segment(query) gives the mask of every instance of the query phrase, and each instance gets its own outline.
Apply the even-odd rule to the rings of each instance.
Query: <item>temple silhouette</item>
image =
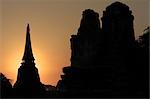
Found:
[[[0,80],[1,84],[0,89],[2,89],[2,97],[9,98],[13,97],[14,98],[49,98],[53,97],[69,98],[67,97],[92,98],[149,98],[149,42],[149,27],[145,29],[143,34],[136,41],[134,34],[134,30],[133,26],[134,17],[131,11],[128,6],[120,2],[114,2],[106,8],[101,19],[101,23],[100,25],[99,14],[91,9],[87,9],[83,11],[80,26],[76,35],[71,35],[70,41],[71,47],[71,65],[63,68],[63,74],[57,84],[56,87],[51,85],[45,85],[41,83],[39,74],[34,62],[35,59],[33,55],[30,36],[30,28],[28,23],[27,27],[25,47],[21,65],[18,70],[17,80],[13,87],[4,74],[0,73]]]
[[[32,49],[30,37],[30,32],[29,23],[27,26],[26,39],[26,41],[24,53],[22,60],[22,62],[20,68],[18,70],[18,74],[16,83],[14,85],[14,89],[17,97],[43,97],[45,89],[44,88],[41,82],[40,83],[40,78],[38,73],[38,69],[35,66],[34,59],[35,61],[32,51]]]
[[[102,21],[102,27],[100,26],[100,22],[98,13],[90,9],[83,11],[81,22],[78,31],[77,35],[72,35],[70,40],[71,46],[71,66],[64,67],[63,70],[64,75],[61,75],[61,81],[60,79],[56,87],[63,93],[64,97],[104,97],[108,98],[115,97],[121,98],[122,97],[126,98],[130,97],[148,97],[148,90],[149,86],[148,82],[148,67],[149,69],[148,60],[148,56],[142,56],[143,59],[139,58],[139,53],[146,55],[148,51],[145,53],[139,50],[136,44],[134,33],[133,24],[134,17],[132,14],[132,12],[127,5],[119,2],[114,2],[106,8],[101,19]]]

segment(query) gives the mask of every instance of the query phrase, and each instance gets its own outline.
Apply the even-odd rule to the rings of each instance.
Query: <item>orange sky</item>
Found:
[[[31,39],[33,52],[35,59],[36,67],[38,68],[41,80],[45,84],[56,85],[58,80],[59,80],[62,73],[62,67],[70,65],[70,38],[71,34],[76,34],[80,23],[81,15],[83,10],[90,8],[94,10],[99,13],[101,18],[103,10],[110,4],[116,0],[0,0],[0,48],[1,46],[0,53],[1,58],[0,61],[0,72],[4,73],[8,78],[12,79],[12,83],[16,82],[17,72],[20,65],[24,50],[26,31],[26,27],[27,23],[30,23],[31,33]],[[132,11],[135,18],[134,22],[135,26],[135,33],[136,37],[140,35],[144,29],[148,26],[148,0],[118,0],[128,5]]]

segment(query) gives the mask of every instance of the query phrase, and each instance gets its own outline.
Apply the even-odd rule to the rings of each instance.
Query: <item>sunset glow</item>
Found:
[[[36,67],[38,68],[40,77],[42,83],[47,84],[56,85],[62,73],[62,68],[70,65],[70,36],[77,33],[78,28],[80,24],[80,20],[82,15],[82,11],[86,9],[90,8],[94,10],[99,13],[101,19],[102,12],[106,7],[108,5],[115,1],[113,0],[74,0],[18,0],[0,0],[0,46],[1,44],[0,55],[2,57],[0,61],[0,72],[4,73],[9,79],[11,79],[13,84],[15,83],[19,66],[21,64],[24,51],[26,31],[26,26],[28,22],[30,24],[31,32],[31,39],[33,54],[35,59]],[[148,0],[133,0],[135,1],[127,0],[117,0],[123,2],[129,5],[133,12],[133,15],[136,16],[134,21],[135,25],[134,24],[135,30],[135,36],[137,37],[142,34],[143,29],[149,25],[148,20],[148,5]]]

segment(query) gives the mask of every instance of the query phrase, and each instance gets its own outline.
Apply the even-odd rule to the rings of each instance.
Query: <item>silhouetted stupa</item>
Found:
[[[35,60],[33,56],[30,37],[30,32],[29,23],[27,27],[26,37],[26,41],[24,53],[22,60],[22,61],[21,65],[22,64],[18,70],[18,74],[16,83],[14,84],[14,88],[18,97],[39,97],[43,95],[44,89],[44,88],[41,82],[40,83],[40,78],[38,73],[38,69],[35,66],[34,60]]]

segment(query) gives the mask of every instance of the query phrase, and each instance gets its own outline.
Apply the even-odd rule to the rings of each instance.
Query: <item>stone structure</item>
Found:
[[[103,66],[104,48],[104,44],[102,36],[102,32],[100,26],[99,16],[98,13],[97,13],[92,10],[88,9],[83,12],[80,27],[78,31],[77,35],[72,35],[71,40],[70,38],[71,46],[71,51],[72,49],[71,58],[71,66],[69,67],[64,67],[63,69],[64,75],[60,76],[62,77],[62,80],[58,82],[58,88],[69,96],[81,96],[81,97],[86,95],[87,97],[90,96],[94,95],[95,96],[99,94],[99,95],[111,91],[109,88],[105,88],[111,86],[105,86],[103,85],[107,83],[109,85],[111,84],[111,68],[108,66]],[[99,93],[100,89],[101,87],[102,93]]]
[[[100,39],[98,38],[101,37],[100,34],[101,29],[100,28],[100,24],[99,17],[98,13],[97,13],[92,10],[88,9],[83,12],[83,16],[81,22],[80,27],[78,31],[77,35],[72,35],[70,42],[71,42],[71,48],[72,52],[71,59],[71,66],[75,67],[84,68],[89,68],[93,65],[94,61],[93,58],[94,60],[94,58],[97,54],[97,50],[100,49],[99,43],[101,43]]]
[[[71,66],[65,67],[63,69],[64,75],[61,75],[62,80],[59,81],[57,87],[58,89],[66,94],[66,96],[89,97],[126,97],[131,96],[132,92],[135,87],[133,87],[135,82],[132,82],[135,74],[134,69],[135,69],[134,65],[134,51],[135,47],[134,46],[135,40],[134,35],[133,22],[134,18],[131,11],[130,11],[128,6],[119,2],[115,2],[106,8],[106,11],[103,12],[102,23],[102,29],[100,26],[99,15],[92,10],[88,9],[84,11],[82,16],[81,23],[77,35],[72,35],[70,40],[71,44]]]
[[[117,63],[118,59],[122,59],[123,53],[125,53],[131,50],[131,47],[133,47],[135,40],[134,34],[133,23],[134,18],[131,11],[130,11],[128,6],[119,2],[115,2],[106,8],[106,11],[103,12],[102,23],[103,36],[105,44],[105,50],[107,50],[107,53],[110,58],[110,62],[108,63],[112,63],[111,61],[113,58],[113,62]]]
[[[44,88],[41,82],[40,83],[40,78],[38,72],[38,70],[35,66],[34,60],[35,60],[33,56],[31,44],[30,35],[30,30],[29,25],[28,23],[26,37],[26,41],[24,55],[22,59],[22,64],[18,70],[18,74],[16,83],[14,84],[14,88],[16,92],[16,96],[21,97],[38,97],[42,96],[44,92]]]

